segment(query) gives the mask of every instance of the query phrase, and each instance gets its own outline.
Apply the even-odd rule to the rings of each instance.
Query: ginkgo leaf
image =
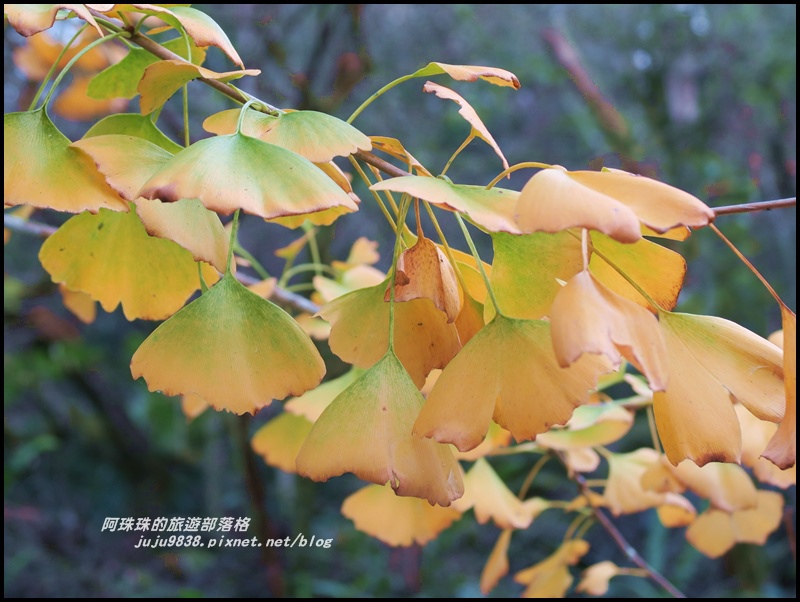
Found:
[[[517,441],[532,439],[554,426],[566,423],[576,407],[587,400],[589,391],[596,385],[599,374],[609,368],[598,356],[586,356],[568,368],[559,368],[552,348],[549,323],[542,321],[524,321],[498,316],[480,331],[446,367],[437,382],[414,426],[416,435],[455,445],[462,452],[478,446],[486,435],[491,419],[510,432]]]
[[[589,543],[583,540],[567,540],[552,555],[540,562],[515,574],[514,578],[516,582],[527,586],[521,597],[554,598],[562,598],[574,580],[567,567],[574,566],[589,550]]]
[[[295,473],[297,455],[313,425],[311,421],[302,416],[284,412],[269,421],[257,430],[252,439],[251,444],[254,451],[261,456],[268,465],[276,467],[288,473]]]
[[[347,259],[343,261],[334,260],[331,264],[334,269],[345,270],[361,265],[373,265],[379,261],[380,257],[378,250],[378,242],[373,241],[363,236],[356,239],[350,249]]]
[[[452,90],[430,81],[423,86],[423,91],[427,93],[433,93],[439,98],[451,100],[460,106],[459,113],[470,125],[472,129],[472,135],[477,136],[492,147],[495,152],[501,159],[504,169],[508,169],[509,165],[507,160],[493,137],[472,106],[461,96]]]
[[[604,286],[586,269],[573,276],[555,297],[550,313],[551,327],[554,351],[561,367],[569,366],[585,353],[605,355],[615,368],[619,367],[624,356],[648,378],[652,391],[663,391],[667,384],[666,346],[658,321],[654,315],[639,305],[620,296]]]
[[[564,429],[553,429],[537,436],[537,443],[545,447],[561,451],[574,450],[582,448],[608,445],[622,438],[630,429],[633,425],[633,414],[620,406],[609,404],[592,404],[577,407]]]
[[[610,561],[603,561],[592,565],[585,570],[582,574],[581,580],[576,587],[576,592],[583,593],[593,596],[602,596],[608,593],[609,585],[609,581],[614,577],[620,574],[621,569],[617,565]]]
[[[298,474],[321,482],[349,471],[364,480],[381,485],[389,483],[398,495],[425,498],[432,504],[448,506],[464,492],[461,469],[448,447],[432,441],[415,438],[410,434],[413,421],[425,400],[393,352],[389,352],[335,399],[316,421],[297,458]]]
[[[414,171],[419,175],[432,177],[432,175],[411,153],[407,151],[400,141],[394,138],[378,136],[370,136],[370,140],[374,151],[381,151],[406,163],[410,171]]]
[[[480,579],[480,588],[482,593],[486,595],[496,586],[500,579],[508,573],[509,569],[508,551],[513,530],[507,529],[500,534],[482,571]]]
[[[419,498],[398,496],[388,484],[384,486],[371,484],[348,496],[342,504],[341,511],[344,516],[352,521],[357,529],[368,534],[393,547],[417,545],[422,546],[433,540],[455,521],[461,519],[461,513],[452,507],[435,506]]]
[[[218,73],[187,61],[176,60],[161,60],[145,68],[144,73],[136,88],[140,96],[140,110],[143,115],[149,114],[163,105],[173,94],[190,81],[200,78],[226,83],[242,77],[259,75],[261,71],[257,69],[238,70]]]
[[[386,281],[386,274],[371,266],[359,265],[346,271],[336,280],[321,276],[315,276],[312,280],[316,291],[323,303],[327,303],[339,297],[360,289],[378,286]]]
[[[733,512],[753,508],[757,503],[757,491],[747,472],[739,464],[714,462],[701,467],[696,466],[693,462],[684,461],[674,467],[669,467],[677,479],[685,486],[698,495],[710,501],[713,507],[728,512]]]
[[[323,307],[318,314],[333,325],[329,342],[332,351],[344,361],[365,368],[370,367],[383,357],[389,346],[389,319],[390,303],[383,302],[388,280],[379,285],[358,290],[335,299]],[[444,368],[461,348],[456,327],[447,323],[447,317],[435,307],[430,299],[425,298],[395,304],[394,339],[395,352],[417,386],[422,387],[429,372],[435,368]]]
[[[175,395],[191,392],[199,395],[217,409],[225,409],[237,414],[252,413],[278,399],[300,394],[317,386],[325,372],[325,365],[314,345],[292,318],[277,306],[249,291],[229,272],[216,285],[159,326],[142,344],[131,359],[131,371],[134,379],[144,376],[150,390]]]
[[[64,305],[68,310],[85,324],[91,324],[96,319],[96,308],[95,301],[87,294],[83,292],[70,290],[62,282],[59,286],[59,291],[61,294]]]
[[[466,512],[473,508],[478,523],[485,524],[491,519],[497,526],[503,529],[527,529],[533,520],[532,514],[528,512],[520,499],[511,492],[503,481],[485,459],[479,458],[464,477],[464,495],[458,500],[454,502],[453,507],[461,512]]]
[[[785,394],[786,404],[785,414],[776,432],[762,455],[780,468],[785,469],[795,466],[796,462],[796,314],[782,304],[781,309],[783,332],[783,363],[785,379]]]
[[[99,99],[108,98],[124,98],[131,99],[139,94],[138,85],[144,74],[146,68],[160,60],[148,51],[138,48],[131,48],[123,58],[96,75],[92,80],[87,91],[88,96]],[[162,43],[163,47],[196,65],[201,65],[205,58],[205,51],[190,43],[190,56],[186,55],[187,39],[180,37]]]
[[[74,213],[79,213],[85,210],[94,211],[105,208],[117,211],[126,211],[127,205],[106,183],[89,158],[70,146],[70,142],[53,124],[42,108],[29,112],[4,114],[4,205],[9,206],[24,204]]]
[[[780,526],[783,516],[784,497],[773,491],[758,491],[758,507],[729,513],[712,507],[698,517],[687,530],[686,537],[689,542],[702,553],[711,558],[717,558],[723,555],[737,543],[750,543],[763,545],[770,534]]]
[[[658,506],[657,511],[659,519],[663,526],[670,528],[676,528],[685,527],[692,524],[696,518],[697,514],[696,510],[690,501],[682,495],[670,492],[665,492],[662,504]]]
[[[87,92],[92,76],[76,73],[72,78],[70,84],[62,89],[50,106],[55,114],[73,121],[86,121],[118,111],[124,111],[128,103],[125,99],[114,98],[98,100],[88,96]]]
[[[204,412],[209,408],[209,404],[197,394],[188,393],[181,396],[181,408],[188,421],[192,421]]]
[[[360,150],[369,150],[373,147],[369,138],[351,125],[330,115],[320,112],[303,110],[287,112],[277,116],[269,115],[248,109],[244,117],[241,130],[244,134],[287,149],[300,155],[315,163],[322,163],[330,161],[337,156],[348,156]],[[232,109],[211,115],[203,122],[203,128],[210,133],[219,134],[230,134],[236,131],[240,110]]]
[[[350,197],[318,168],[305,159],[284,149],[241,134],[235,134],[202,140],[179,152],[144,185],[139,195],[148,198],[171,202],[184,198],[197,198],[209,209],[228,215],[241,208],[245,212],[266,218],[309,213],[340,205],[356,211],[357,206]]]
[[[522,319],[539,319],[549,314],[553,301],[562,288],[559,280],[565,282],[581,271],[583,266],[580,240],[565,232],[554,234],[539,233],[520,236],[498,233],[492,235],[494,255],[491,277],[491,284],[501,310],[510,317]]]
[[[743,440],[742,463],[752,469],[753,476],[760,482],[769,484],[782,489],[786,489],[796,484],[796,465],[785,469],[781,469],[769,460],[761,456],[768,443],[778,429],[776,424],[758,419],[749,412],[740,404],[736,404],[734,407],[741,426]]]
[[[60,10],[71,11],[92,26],[102,38],[104,33],[95,20],[87,6],[82,4],[4,4],[4,13],[10,25],[21,35],[28,37],[52,27]]]
[[[326,382],[300,396],[287,400],[285,407],[286,411],[305,418],[313,424],[335,398],[358,379],[365,372],[361,368],[353,367],[341,376]]]
[[[721,318],[666,312],[660,312],[659,317],[667,345],[670,380],[666,391],[654,393],[654,406],[657,428],[669,460],[676,465],[685,458],[690,458],[700,466],[709,462],[739,462],[741,453],[741,432],[731,400],[731,395],[759,418],[776,422],[782,417],[784,409],[783,367],[780,350],[761,337],[734,323]]]
[[[664,500],[664,494],[644,489],[641,481],[642,477],[647,469],[660,461],[660,454],[652,448],[641,448],[633,452],[627,453],[609,453],[607,457],[609,464],[609,473],[606,486],[603,495],[609,508],[614,515],[637,513],[649,508],[656,507],[662,504]]]
[[[85,52],[87,46],[98,39],[95,31],[87,29],[77,38],[69,48],[64,48],[64,43],[55,37],[49,32],[29,37],[24,44],[14,48],[12,57],[15,66],[23,72],[28,80],[36,82],[44,81],[50,68],[56,65],[56,69],[61,70],[72,60],[78,57],[73,66],[77,72],[93,73],[106,67],[119,58],[119,53],[126,54],[121,48],[108,45],[97,46]]]
[[[173,157],[171,153],[145,139],[132,136],[114,134],[91,137],[74,142],[71,146],[90,157],[97,169],[105,178],[107,184],[127,200],[136,200],[141,186]]]
[[[589,266],[594,277],[616,293],[634,302],[651,311],[656,311],[650,304],[608,261],[622,271],[646,292],[663,309],[671,310],[676,306],[686,272],[686,262],[682,255],[644,238],[632,244],[622,244],[609,237],[594,231],[591,237],[593,252],[590,259]]]
[[[599,454],[591,448],[583,447],[578,447],[565,450],[562,453],[564,462],[569,471],[579,473],[588,472],[592,472],[598,468],[601,460]],[[541,434],[539,437],[548,433]]]
[[[410,77],[423,77],[442,74],[446,74],[456,80],[465,81],[477,81],[478,78],[498,86],[511,87],[518,89],[520,85],[519,81],[514,74],[506,70],[492,67],[465,65],[455,65],[438,62],[431,62],[425,67],[413,73]]]
[[[581,227],[599,231],[622,243],[633,243],[641,238],[641,223],[657,232],[665,232],[679,225],[694,227],[706,226],[714,217],[713,211],[695,197],[683,191],[652,179],[617,170],[605,170],[601,172],[583,171],[570,172],[558,166],[540,171],[534,175],[521,191],[517,207],[517,222],[523,232],[556,232],[574,227]]]
[[[229,237],[217,214],[207,209],[197,199],[184,199],[171,203],[164,203],[158,200],[148,200],[141,197],[136,203],[136,211],[149,235],[172,240],[191,252],[195,260],[204,261],[212,265],[221,273],[225,272],[229,245]]]
[[[402,252],[397,262],[394,297],[395,302],[403,302],[423,298],[429,298],[438,309],[446,314],[448,323],[454,322],[461,311],[458,286],[454,269],[445,255],[436,244],[424,236],[420,236],[414,245]],[[385,301],[390,301],[391,291],[389,288],[383,297]]]
[[[183,147],[174,142],[155,126],[150,117],[137,114],[123,114],[109,115],[96,123],[87,131],[83,138],[84,140],[93,137],[113,134],[131,136],[144,139],[160,147],[172,155],[180,151]]]
[[[465,461],[474,461],[490,454],[494,450],[506,447],[511,443],[511,433],[501,427],[496,422],[491,422],[486,437],[477,447],[465,452],[456,451],[455,455],[457,459]]]
[[[499,232],[520,233],[514,222],[514,208],[519,192],[495,187],[489,190],[481,186],[452,184],[444,179],[413,175],[387,179],[372,185],[370,189],[375,191],[388,190],[410,195],[451,210],[465,213],[473,222],[491,232]]]
[[[105,311],[111,312],[120,304],[127,319],[163,320],[181,308],[188,298],[199,286],[197,267],[190,253],[173,242],[148,236],[135,211],[119,212],[102,210],[97,214],[83,213],[71,218],[43,243],[38,258],[54,282],[64,283],[70,289],[84,292],[100,303]],[[213,277],[210,273],[205,276],[213,281]]]

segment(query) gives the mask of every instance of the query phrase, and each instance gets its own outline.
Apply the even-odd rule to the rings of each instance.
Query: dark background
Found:
[[[126,322],[120,311],[103,314],[90,326],[82,326],[65,311],[36,258],[39,239],[15,232],[4,254],[4,592],[6,596],[267,596],[278,591],[290,596],[479,596],[478,577],[499,531],[491,525],[477,525],[470,513],[425,548],[392,549],[358,532],[338,513],[342,500],[361,485],[349,476],[318,485],[250,461],[249,436],[275,412],[273,407],[248,420],[210,411],[188,424],[175,400],[148,393],[142,381],[132,383],[128,366],[132,353],[155,325]],[[344,118],[379,87],[432,61],[502,67],[517,74],[521,90],[435,78],[465,96],[482,118],[511,162],[542,161],[573,169],[619,167],[651,175],[690,192],[714,207],[796,195],[796,6],[779,5],[195,5],[211,14],[228,34],[247,66],[262,69],[261,77],[238,80],[240,87],[279,107],[320,109]],[[708,560],[686,543],[682,530],[663,530],[653,511],[617,520],[622,531],[651,564],[692,597],[795,597],[796,585],[793,559],[795,488],[786,492],[790,526],[778,530],[764,547],[740,545],[720,560]],[[263,492],[269,525],[279,537],[301,532],[334,539],[331,549],[275,551],[268,572],[253,550],[135,550],[138,535],[100,533],[105,516],[256,516],[248,486]],[[689,275],[678,309],[730,318],[764,336],[781,327],[778,308],[764,288],[710,231],[701,231],[677,247],[689,261]],[[469,131],[453,104],[422,93],[424,78],[405,83],[370,106],[354,124],[367,134],[398,137],[432,171],[440,169]],[[762,272],[790,307],[796,308],[796,209],[719,218],[717,223]],[[341,219],[321,236],[325,258],[344,258],[355,237],[364,235],[381,242],[383,269],[387,264],[391,233],[364,189],[358,187],[363,211]],[[510,557],[512,574],[550,555],[569,523],[553,515],[514,537]],[[500,171],[499,161],[488,146],[474,141],[447,172],[455,182],[484,184]],[[242,223],[242,242],[273,272],[282,265],[271,253],[297,235],[250,218]],[[23,40],[6,25],[4,43],[4,111],[18,111],[28,85],[10,57]],[[196,82],[192,84],[192,135],[199,140],[204,116],[233,105]],[[532,494],[572,498],[575,488],[555,466],[538,477]],[[588,534],[593,549],[582,561],[624,560],[605,532],[595,526]],[[612,582],[612,597],[660,596],[661,592],[645,580],[623,577]],[[493,463],[514,490],[519,487],[531,461],[513,458]],[[178,97],[169,102],[158,124],[179,141],[183,135]],[[41,326],[42,307],[65,321],[66,333]],[[507,576],[491,596],[517,596],[523,590]],[[205,65],[222,72],[234,66],[214,48]],[[91,124],[56,120],[73,140]],[[522,171],[504,186],[519,189],[532,172]],[[55,225],[65,218],[41,212],[36,218]],[[481,252],[492,253],[484,238]]]

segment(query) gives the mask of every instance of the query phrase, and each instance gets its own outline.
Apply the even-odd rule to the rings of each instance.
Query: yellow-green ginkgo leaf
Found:
[[[12,113],[4,115],[4,205],[9,206],[24,204],[74,213],[79,213],[85,210],[94,211],[104,208],[119,211],[126,211],[127,205],[107,184],[90,159],[76,149],[70,147],[70,141],[56,128],[42,108],[31,112]]]
[[[714,508],[710,508],[696,519],[694,523],[687,529],[686,538],[697,549],[710,558],[717,558],[723,555],[737,543],[750,543],[763,545],[770,534],[780,526],[782,520],[784,503],[783,496],[775,492],[767,491],[758,491],[758,507],[731,513]]]
[[[762,457],[762,453],[778,429],[778,424],[761,420],[754,416],[740,404],[736,404],[734,408],[741,426],[743,441],[742,464],[752,469],[753,475],[759,482],[766,483],[782,489],[787,489],[796,484],[796,465],[785,469],[781,469],[768,459]]]
[[[663,309],[671,310],[676,306],[686,272],[686,261],[681,255],[644,238],[632,244],[623,244],[595,231],[591,236],[593,250],[589,264],[592,274],[601,282],[616,293],[634,302],[651,311],[656,311],[650,304],[609,262],[620,269],[642,288]]]
[[[660,462],[660,454],[652,448],[641,448],[633,452],[627,453],[608,453],[609,473],[606,486],[603,495],[606,500],[606,504],[614,515],[637,513],[649,508],[660,506],[664,501],[664,494],[642,488],[642,477],[648,468]]]
[[[520,319],[539,319],[549,314],[553,301],[562,288],[559,280],[565,282],[581,271],[583,266],[580,240],[565,232],[554,234],[540,233],[518,236],[500,233],[492,235],[494,255],[491,277],[491,284],[503,314]]]
[[[333,400],[364,373],[363,369],[353,366],[349,371],[339,377],[328,381],[298,397],[287,400],[285,407],[286,411],[305,418],[313,424]]]
[[[423,397],[394,353],[390,351],[335,399],[316,421],[297,458],[297,473],[321,482],[349,471],[364,480],[381,485],[389,483],[397,494],[427,499],[431,504],[446,506],[463,495],[464,489],[460,466],[448,447],[429,440],[413,437],[411,431],[414,420],[424,402]]]
[[[550,313],[554,351],[561,367],[569,366],[585,353],[605,355],[615,368],[620,366],[623,356],[635,365],[648,378],[652,391],[665,390],[667,383],[667,363],[665,342],[658,321],[654,315],[639,305],[611,291],[586,270],[580,272],[570,279],[555,297]]]
[[[283,147],[302,156],[315,163],[327,162],[337,156],[348,156],[360,150],[370,150],[372,146],[370,139],[351,125],[330,115],[314,111],[288,111],[278,116],[269,115],[249,109],[245,115],[242,125],[242,132],[246,135]],[[206,131],[219,135],[232,133],[236,131],[240,110],[234,109],[225,111],[209,116],[202,125]]]
[[[395,282],[394,301],[402,302],[423,298],[429,298],[438,309],[446,314],[448,323],[454,322],[460,313],[459,291],[455,271],[446,256],[435,243],[421,235],[415,244],[401,253],[397,263]],[[384,301],[389,301],[391,296],[390,288],[384,296]]]
[[[54,282],[63,283],[72,290],[85,292],[101,304],[105,311],[113,311],[120,303],[127,319],[163,320],[181,308],[188,298],[199,286],[197,266],[190,253],[173,242],[148,236],[135,211],[119,212],[102,210],[97,214],[83,213],[71,218],[43,243],[38,258]],[[213,281],[213,275],[207,272],[206,277]]]
[[[517,207],[517,223],[523,232],[556,232],[575,227],[581,227],[599,231],[623,243],[633,243],[641,238],[641,223],[657,232],[666,232],[677,226],[703,227],[714,219],[714,212],[695,197],[683,191],[652,179],[617,170],[571,172],[559,166],[540,171],[534,175],[521,191]]]
[[[443,179],[410,175],[383,180],[371,186],[370,190],[377,191],[388,190],[393,192],[404,193],[451,210],[465,213],[473,222],[491,232],[520,233],[514,222],[514,208],[519,194],[515,191],[496,187],[488,190],[481,186],[453,184]]]
[[[105,35],[103,31],[98,25],[87,5],[79,4],[4,4],[4,12],[9,23],[21,35],[28,37],[52,27],[60,10],[70,11],[94,27],[101,37]],[[99,5],[104,7],[113,5]]]
[[[534,518],[530,506],[526,507],[520,499],[510,491],[491,466],[485,459],[479,458],[464,477],[464,495],[452,505],[462,513],[474,508],[476,521],[481,524],[487,523],[491,519],[499,527],[503,529],[525,529],[529,527]]]
[[[332,351],[343,360],[363,368],[368,368],[382,358],[387,351],[389,343],[389,318],[390,304],[383,301],[388,280],[379,285],[361,289],[336,298],[321,309],[318,314],[332,324],[329,342]],[[456,326],[448,323],[446,315],[437,309],[430,299],[424,298],[395,304],[394,339],[394,350],[403,365],[419,388],[423,386],[426,378],[432,369],[445,367],[461,348]]]
[[[388,484],[384,486],[372,484],[357,491],[344,500],[341,510],[342,514],[353,522],[358,530],[366,533],[393,547],[417,545],[422,546],[433,540],[455,521],[461,519],[461,513],[452,507],[435,506],[422,499],[398,496]]]
[[[576,408],[571,418],[563,429],[553,429],[537,436],[537,443],[548,448],[561,451],[573,450],[586,447],[605,446],[622,438],[630,429],[633,425],[633,414],[620,406],[611,404],[588,404]]]
[[[309,213],[337,206],[357,210],[357,206],[347,194],[311,162],[287,150],[241,134],[234,134],[202,140],[179,152],[144,185],[139,195],[148,198],[171,202],[186,198],[198,198],[207,209],[229,215],[238,209],[266,218]]]
[[[144,377],[150,390],[175,395],[191,392],[199,395],[217,409],[225,409],[237,414],[252,413],[278,399],[300,394],[317,386],[325,373],[325,365],[314,345],[293,319],[280,308],[246,289],[228,272],[215,286],[159,326],[142,344],[131,359],[131,371],[134,378]]]
[[[781,308],[783,331],[783,347],[784,353],[783,360],[785,379],[785,389],[786,405],[785,414],[775,434],[762,455],[780,468],[785,469],[795,466],[796,462],[796,314],[782,304]]]
[[[557,425],[565,424],[572,415],[574,408],[587,401],[589,390],[595,388],[599,374],[608,370],[608,364],[597,356],[585,356],[568,368],[559,368],[550,340],[550,324],[543,321],[525,321],[498,316],[475,335],[463,349],[448,365],[440,376],[414,426],[416,435],[455,445],[461,451],[471,450],[483,441],[492,419],[511,433],[517,441],[529,440]]]
[[[155,126],[150,117],[137,114],[127,113],[107,116],[96,123],[86,132],[83,139],[99,136],[114,134],[132,136],[144,139],[158,146],[172,154],[179,152],[183,147],[174,142]]]
[[[276,467],[286,472],[295,473],[297,455],[312,427],[313,423],[303,416],[284,412],[266,423],[256,431],[251,441],[252,448],[268,465]]]
[[[97,169],[105,178],[107,183],[126,200],[136,200],[140,187],[172,158],[173,154],[142,138],[126,135],[112,134],[87,138],[74,142],[71,146],[86,154],[94,163]]]
[[[245,76],[254,76],[260,74],[260,70],[256,69],[238,70],[219,73],[183,60],[173,59],[175,60],[161,60],[147,67],[137,87],[140,97],[140,110],[143,115],[147,115],[162,106],[173,94],[190,81],[199,78],[227,83]]]
[[[478,115],[474,108],[461,96],[452,90],[438,84],[429,81],[423,87],[424,92],[435,94],[439,98],[452,100],[461,107],[458,113],[472,126],[472,135],[476,136],[490,145],[495,152],[501,159],[504,169],[508,169],[509,165],[502,151],[485,125]]]
[[[480,584],[481,591],[485,596],[496,586],[500,579],[508,573],[509,569],[508,551],[513,529],[505,529],[501,533],[481,573]]]
[[[589,543],[583,540],[567,540],[551,556],[536,564],[515,574],[514,578],[516,582],[527,586],[521,597],[552,598],[563,598],[574,580],[568,569],[569,566],[574,566],[589,550]]]
[[[199,261],[204,261],[212,265],[221,273],[225,273],[229,243],[229,237],[217,214],[207,209],[196,199],[184,199],[171,203],[164,203],[158,200],[151,200],[140,198],[136,203],[136,211],[149,234],[155,236],[172,240],[191,252],[194,258]]]
[[[686,457],[701,466],[709,462],[739,462],[741,454],[741,432],[731,400],[731,395],[759,418],[777,423],[783,416],[785,399],[782,360],[779,348],[741,326],[722,318],[666,312],[660,312],[659,316],[668,351],[669,383],[666,391],[654,393],[654,406],[657,428],[669,460],[676,465]]]
[[[498,68],[482,66],[464,65],[455,65],[438,62],[432,62],[420,69],[409,77],[424,77],[442,74],[446,74],[456,80],[473,82],[481,79],[497,86],[510,87],[517,89],[520,87],[519,79],[512,73],[506,70]]]

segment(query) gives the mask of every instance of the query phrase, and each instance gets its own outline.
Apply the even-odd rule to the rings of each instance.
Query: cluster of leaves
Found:
[[[551,557],[514,575],[530,596],[562,597],[573,582],[570,570],[590,549],[583,535],[606,507],[615,516],[656,508],[665,527],[687,527],[687,541],[709,556],[721,556],[737,542],[762,543],[781,521],[783,497],[754,483],[786,488],[795,483],[795,315],[776,295],[783,317],[782,339],[767,340],[726,319],[674,312],[687,268],[682,256],[657,241],[683,241],[697,228],[713,227],[715,212],[694,196],[658,181],[618,170],[574,171],[536,161],[511,165],[468,100],[443,85],[427,81],[422,90],[457,104],[470,133],[436,176],[394,138],[365,135],[350,124],[375,99],[407,79],[440,76],[518,88],[518,79],[505,69],[433,63],[380,89],[345,122],[321,113],[277,108],[238,90],[231,81],[260,73],[245,67],[225,34],[207,15],[186,5],[5,5],[7,20],[19,33],[40,41],[56,19],[76,18],[86,23],[53,59],[29,111],[4,115],[4,202],[25,220],[34,208],[76,213],[44,242],[39,257],[70,309],[89,322],[96,301],[108,312],[120,305],[127,319],[165,320],[134,353],[130,372],[154,390],[181,397],[188,416],[210,407],[244,415],[291,396],[283,412],[254,434],[253,447],[271,465],[320,481],[349,472],[372,484],[347,498],[341,510],[360,529],[394,546],[427,543],[471,508],[481,524],[492,520],[502,531],[480,581],[485,593],[510,569],[507,554],[513,530],[526,529],[547,509],[575,514],[576,519]],[[377,246],[359,238],[346,262],[293,265],[304,247],[315,256],[315,231],[360,208],[348,176],[333,159],[347,157],[397,236],[389,274],[377,270]],[[182,146],[156,127],[163,104],[181,90],[188,106],[187,83],[198,79],[243,106],[209,116],[202,125],[211,136],[193,143],[187,130]],[[82,66],[68,93],[96,100],[100,111],[118,110],[138,95],[139,114],[120,112],[101,119],[74,143],[57,130],[47,112],[64,74]],[[287,261],[281,278],[271,278],[236,239],[240,211],[268,222],[265,226],[303,229],[296,242],[276,252]],[[474,138],[493,148],[504,168],[487,186],[455,184],[445,175],[450,165]],[[581,491],[572,501],[526,496],[538,472],[552,457],[560,460]],[[662,578],[634,556],[635,569],[604,562],[589,567],[577,589],[600,595],[615,574]],[[516,496],[496,473],[488,457],[533,453],[541,456]],[[652,446],[619,453],[608,449],[629,433],[638,412],[652,423]],[[351,371],[321,384],[327,368],[312,338],[324,340]],[[207,46],[217,46],[240,69],[221,73],[202,67]],[[444,217],[457,220],[470,253],[451,247],[438,224]],[[466,222],[490,235],[495,250],[491,265],[481,260]],[[287,282],[301,270],[315,270],[311,300],[297,297]],[[503,177],[525,167],[539,170],[520,191],[496,187]],[[438,244],[423,233],[423,210],[436,231]],[[256,283],[236,266],[254,268],[262,278]],[[607,478],[587,480],[583,475],[607,469]],[[686,492],[708,502],[700,513]],[[294,306],[293,316],[269,298]],[[406,224],[413,208],[416,226]],[[234,214],[226,227],[219,217]]]

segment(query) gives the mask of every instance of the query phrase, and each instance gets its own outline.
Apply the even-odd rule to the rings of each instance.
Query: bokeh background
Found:
[[[36,261],[40,239],[14,232],[4,255],[4,592],[7,597],[114,596],[225,597],[288,596],[450,597],[479,595],[478,578],[499,531],[492,525],[477,525],[470,513],[425,548],[392,549],[358,532],[338,511],[343,499],[361,485],[348,476],[319,485],[270,468],[249,451],[249,436],[275,412],[267,408],[249,420],[211,411],[188,423],[175,400],[147,392],[144,382],[132,382],[128,366],[133,351],[156,325],[126,321],[119,310],[84,327],[63,309],[54,286]],[[262,69],[261,77],[238,80],[242,88],[279,107],[317,109],[344,118],[379,87],[432,61],[502,67],[516,73],[523,87],[518,91],[478,83],[439,81],[461,93],[476,109],[511,162],[542,161],[576,169],[612,166],[648,174],[691,192],[714,207],[796,195],[796,5],[195,5],[221,23],[248,67]],[[762,547],[739,545],[718,561],[704,558],[685,541],[682,530],[663,530],[654,512],[619,519],[618,526],[649,562],[692,597],[796,597],[794,487],[787,491],[787,523]],[[273,550],[266,558],[249,549],[134,550],[139,534],[101,533],[106,516],[239,516],[265,518],[276,537],[303,533],[334,538],[331,549]],[[764,336],[780,327],[779,310],[766,291],[711,232],[700,231],[678,247],[689,262],[689,276],[678,309],[730,318]],[[452,104],[422,93],[423,78],[405,83],[370,106],[354,123],[367,134],[398,137],[432,171],[441,168],[469,131]],[[719,218],[718,225],[760,269],[790,307],[796,308],[796,209]],[[363,235],[380,242],[386,268],[391,233],[363,188],[356,188],[364,202],[360,213],[345,217],[320,235],[325,259],[344,259],[354,239]],[[538,522],[511,542],[511,573],[548,556],[569,524],[555,519]],[[4,33],[4,111],[24,110],[34,88],[12,59],[24,40],[6,25]],[[502,168],[489,147],[474,141],[447,172],[455,182],[485,184]],[[272,252],[297,235],[244,218],[241,241],[272,271],[282,265]],[[197,82],[192,84],[191,114],[193,139],[202,138],[202,118],[232,105]],[[572,497],[575,488],[555,466],[539,475],[532,493]],[[623,577],[612,582],[610,597],[661,597],[661,592],[645,580]],[[605,532],[596,526],[589,533],[592,550],[583,561],[623,560]],[[495,466],[514,490],[530,468],[529,461],[512,458]],[[175,140],[183,137],[179,101],[172,100],[158,122]],[[91,123],[55,118],[60,128],[75,140]],[[517,596],[523,588],[506,577],[490,597]],[[221,53],[211,49],[206,66],[221,71],[233,68]],[[65,217],[41,211],[35,219],[57,226]],[[506,186],[519,189],[531,172],[520,172]],[[484,238],[480,247],[489,259],[492,251]]]

